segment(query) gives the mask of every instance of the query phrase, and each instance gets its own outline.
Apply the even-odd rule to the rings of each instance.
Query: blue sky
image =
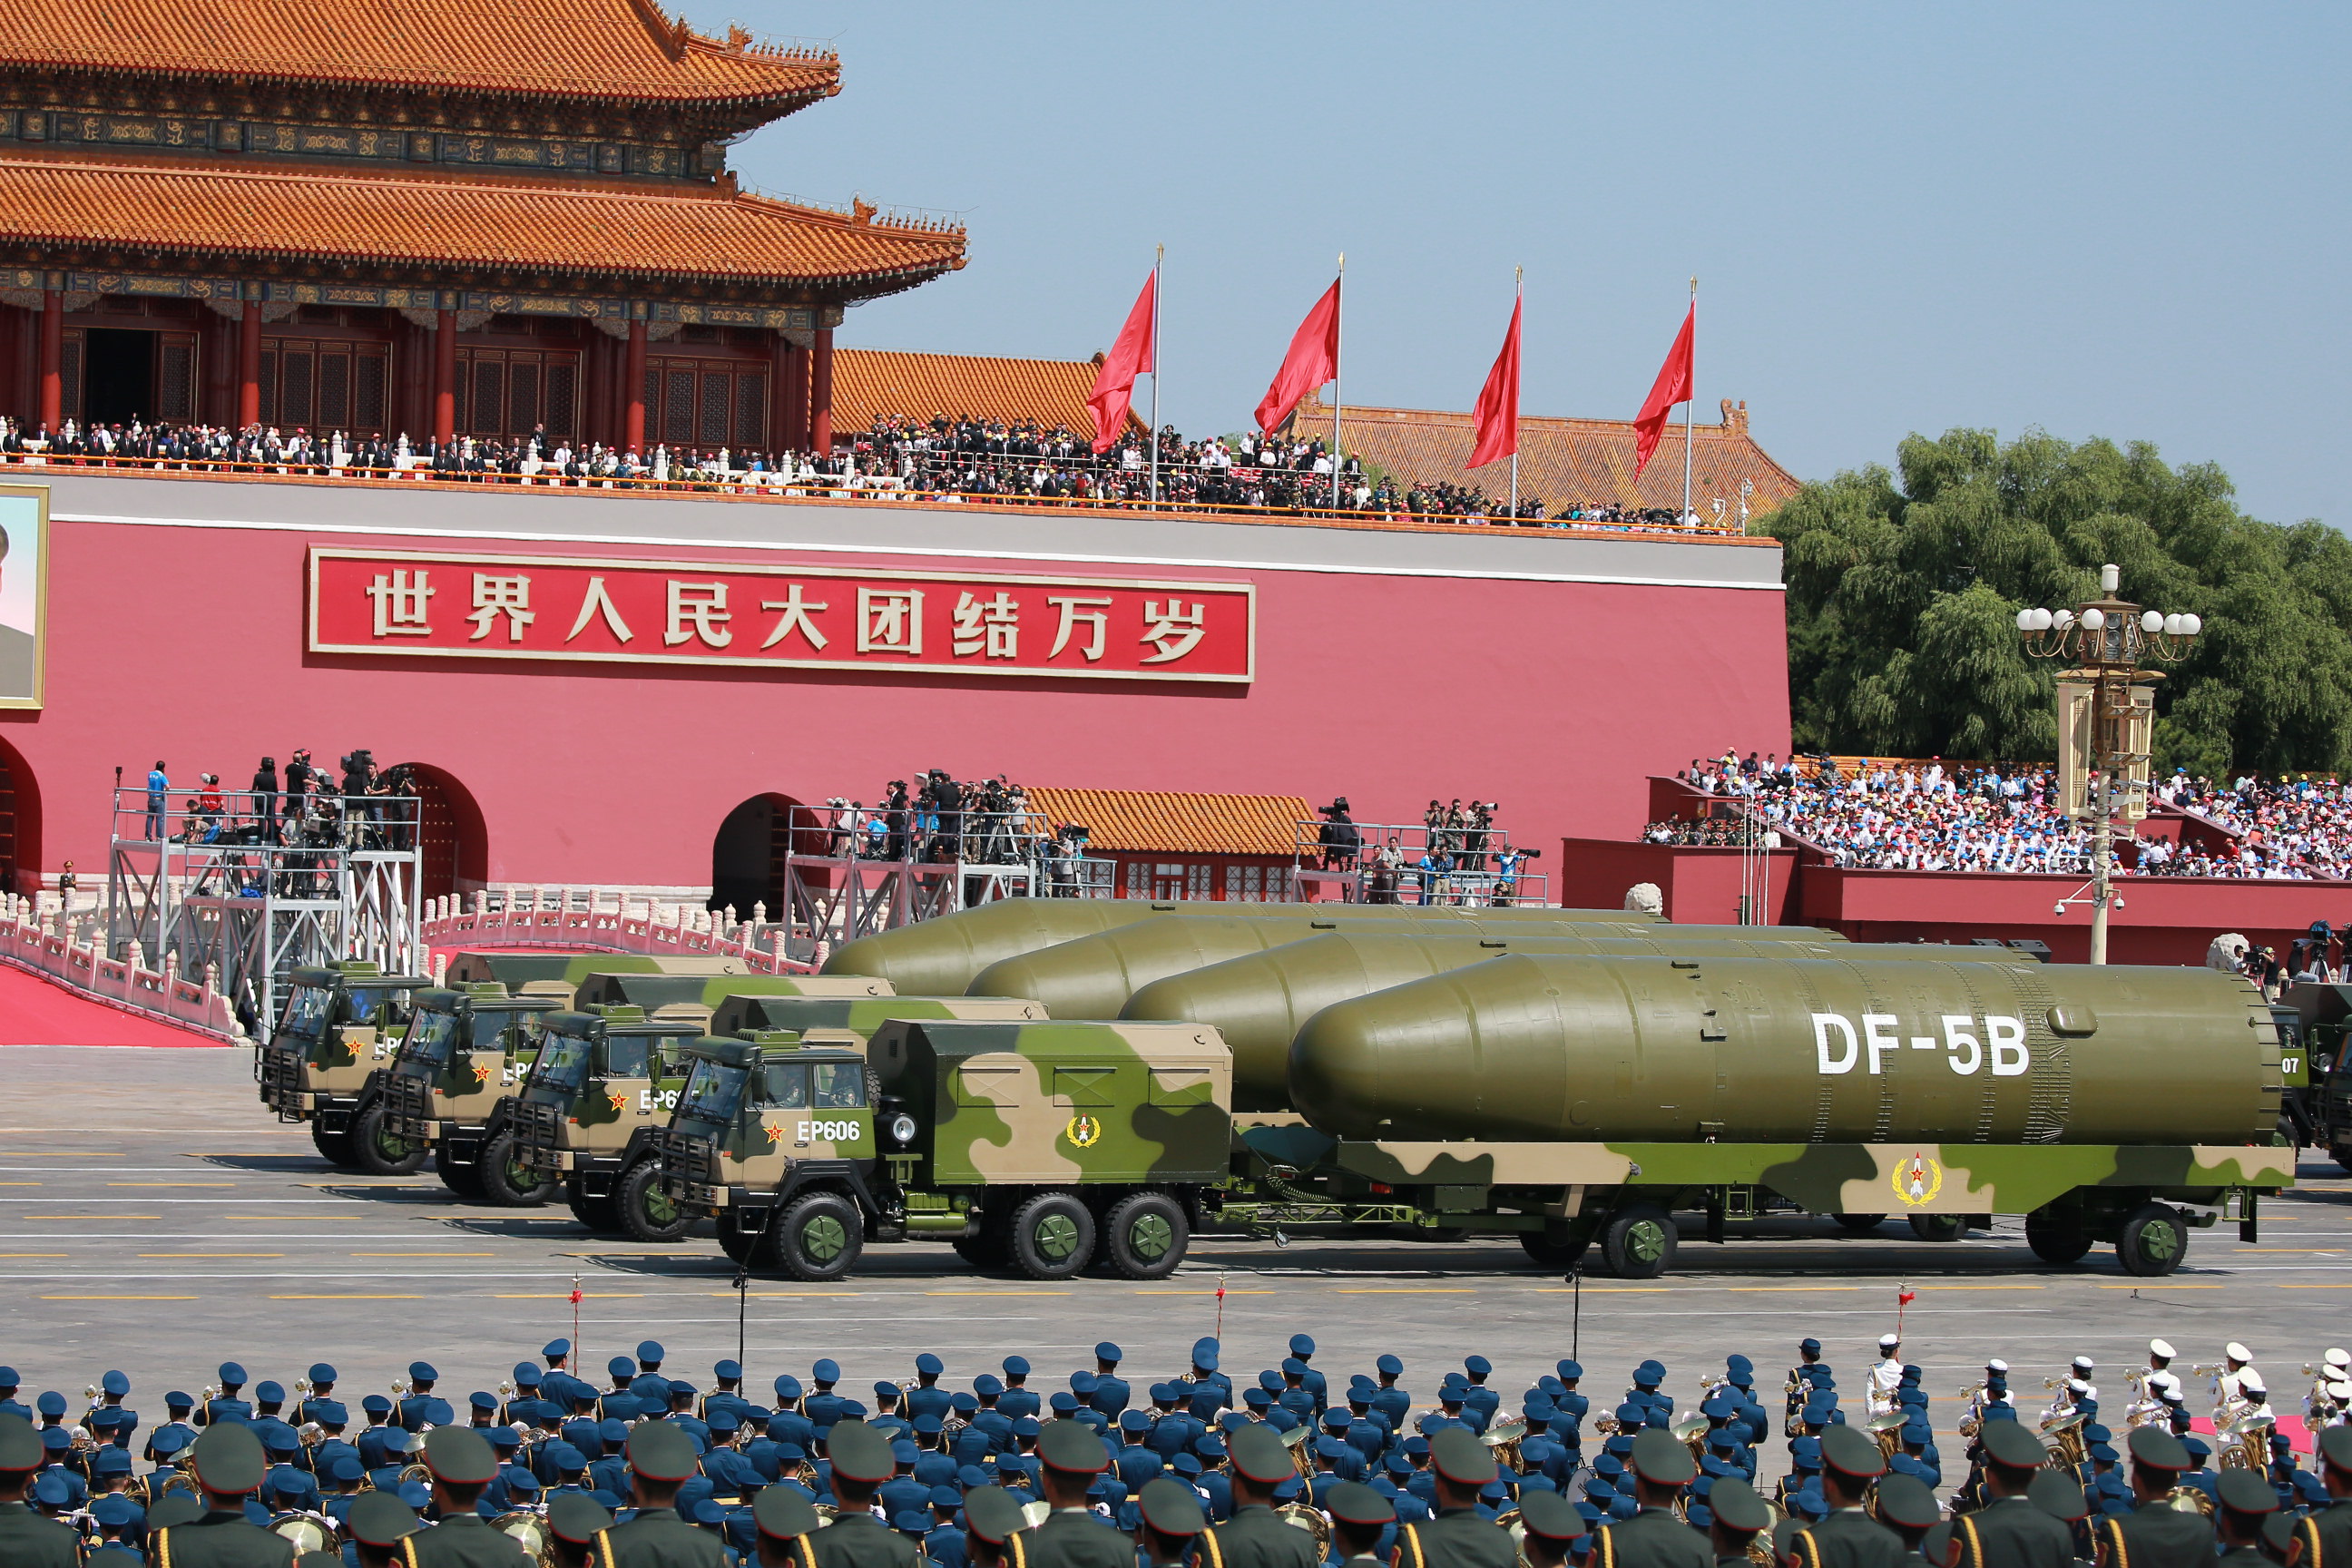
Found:
[[[1724,396],[1747,399],[1758,439],[1800,478],[1891,458],[1902,436],[1965,425],[2155,441],[2168,460],[2220,462],[2255,516],[2352,521],[2334,456],[2352,430],[2352,333],[2347,326],[2348,12],[2314,6],[1587,6],[1562,5],[783,5],[761,3],[738,17],[761,35],[834,39],[843,58],[843,94],[761,132],[734,154],[746,181],[772,193],[961,212],[971,232],[966,270],[849,315],[845,345],[1075,358],[1108,345],[1160,242],[1167,243],[1162,416],[1190,433],[1244,426],[1294,326],[1349,253],[1345,394],[1349,402],[1467,408],[1507,323],[1513,265],[1528,269],[1523,406],[1528,413],[1631,417],[1700,278],[1700,418]],[[725,15],[692,10],[698,30],[724,31]]]

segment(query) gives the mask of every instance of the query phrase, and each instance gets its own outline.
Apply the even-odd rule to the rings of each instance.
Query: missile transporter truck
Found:
[[[702,1036],[698,1023],[650,1021],[636,1006],[610,1006],[593,1011],[555,1011],[541,1016],[540,1050],[508,1111],[515,1165],[533,1180],[560,1184],[575,1218],[599,1235],[626,1234],[646,1241],[673,1241],[683,1236],[690,1222],[674,1213],[657,1188],[644,1201],[658,1172],[650,1157],[652,1135],[666,1124],[687,1076],[681,1047]],[[629,1214],[663,1215],[664,1223],[633,1229],[624,1220]]]
[[[571,1004],[579,986],[592,976],[606,973],[728,975],[748,973],[748,967],[742,959],[703,955],[658,956],[585,950],[481,951],[467,950],[454,955],[445,979],[453,985],[496,981],[516,994],[553,994]]]
[[[456,1194],[507,1207],[545,1203],[555,1188],[551,1180],[524,1166],[517,1156],[509,1109],[538,1053],[541,1020],[564,1005],[556,995],[513,995],[499,983],[484,981],[415,992],[408,1028],[382,1088],[385,1125],[395,1137],[431,1147],[436,1174]]]
[[[2242,1239],[2255,1239],[2258,1197],[2293,1184],[2294,1152],[2273,1138],[2282,1088],[2279,1035],[2266,1003],[2243,978],[2209,970],[1992,963],[1940,959],[1515,956],[1447,973],[1322,1008],[1292,1041],[1289,1091],[1307,1125],[1246,1128],[1239,1187],[1273,1195],[1224,1205],[1225,1215],[1260,1226],[1307,1215],[1354,1219],[1400,1205],[1421,1226],[1516,1233],[1538,1262],[1565,1268],[1595,1244],[1609,1271],[1640,1279],[1665,1271],[1677,1246],[1676,1214],[1702,1212],[1711,1241],[1729,1220],[1779,1206],[1868,1223],[1899,1211],[1925,1238],[1949,1239],[1996,1214],[2022,1215],[2036,1256],[2063,1265],[2107,1242],[2127,1274],[2161,1275],[2179,1266],[2191,1228],[2234,1216]]]
[[[1064,1279],[1096,1262],[1130,1279],[1163,1278],[1179,1265],[1208,1191],[1227,1179],[1232,1145],[1229,1055],[1213,1032],[1191,1026],[920,1019],[883,1022],[864,1051],[764,1031],[750,1041],[701,1040],[685,1050],[692,1070],[661,1147],[668,1190],[688,1211],[713,1215],[730,1257],[804,1280],[837,1279],[851,1271],[866,1241],[947,1238],[968,1261],[1045,1279]]]
[[[1043,1005],[1030,999],[958,996],[821,996],[738,995],[723,1000],[712,1015],[710,1032],[714,1037],[749,1038],[751,1032],[782,1030],[803,1035],[815,1030],[845,1031],[864,1040],[888,1021],[921,1019],[965,1019],[1003,1021],[1044,1021],[1048,1016]]]
[[[269,1038],[256,1053],[255,1070],[260,1100],[285,1121],[309,1121],[318,1151],[336,1164],[374,1174],[408,1174],[422,1166],[427,1149],[392,1131],[384,1121],[380,1089],[404,1029],[411,994],[434,984],[429,976],[383,974],[374,963],[353,961],[293,970],[285,1008]]]
[[[2292,1013],[2293,1036],[2287,1051],[2288,1115],[2291,1140],[2297,1144],[2324,1148],[2339,1166],[2352,1173],[2352,1053],[2345,1049],[2347,1032],[2352,1032],[2352,984],[2321,984],[2306,982],[2289,986],[2281,1000]],[[2291,1026],[2282,1019],[2283,1037]]]
[[[878,997],[892,994],[890,982],[872,977],[750,974],[711,975],[600,973],[584,978],[577,987],[572,1006],[635,1005],[657,1020],[689,1020],[707,1032],[713,1010],[730,997],[750,995],[857,997]]]

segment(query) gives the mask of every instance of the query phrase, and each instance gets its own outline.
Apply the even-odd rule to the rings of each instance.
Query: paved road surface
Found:
[[[2196,1233],[2182,1271],[2153,1284],[2121,1276],[2104,1247],[2076,1269],[2046,1271],[2026,1251],[2017,1221],[1958,1245],[1923,1245],[1895,1222],[1869,1242],[1838,1240],[1814,1221],[1716,1247],[1686,1241],[1674,1276],[1639,1284],[1590,1280],[1579,1298],[1510,1247],[1202,1240],[1179,1276],[1153,1286],[1090,1278],[1045,1287],[973,1274],[942,1244],[873,1247],[857,1279],[831,1288],[756,1279],[748,1297],[748,1363],[756,1384],[835,1355],[853,1385],[910,1376],[918,1352],[937,1351],[957,1384],[1020,1351],[1053,1386],[1104,1336],[1126,1347],[1131,1382],[1172,1375],[1194,1338],[1217,1329],[1221,1279],[1226,1365],[1239,1380],[1276,1361],[1290,1332],[1315,1334],[1318,1366],[1345,1374],[1391,1351],[1408,1362],[1407,1385],[1424,1394],[1469,1352],[1486,1353],[1513,1394],[1576,1347],[1596,1396],[1622,1387],[1633,1362],[1656,1355],[1684,1400],[1728,1352],[1746,1352],[1775,1392],[1799,1337],[1820,1336],[1834,1367],[1859,1374],[1906,1284],[1908,1356],[1924,1364],[1939,1429],[1958,1419],[1955,1394],[1991,1353],[2010,1359],[2021,1401],[2078,1351],[2095,1355],[2115,1387],[2154,1334],[2210,1360],[2232,1338],[2253,1345],[2284,1410],[2300,1404],[2300,1363],[2352,1337],[2352,1183],[2329,1163],[2306,1159],[2304,1185],[2266,1210],[2262,1247],[2243,1247],[2231,1225]],[[433,1361],[456,1403],[572,1326],[569,1291],[581,1281],[580,1331],[592,1370],[649,1336],[667,1345],[672,1372],[705,1385],[712,1361],[737,1352],[737,1300],[730,1266],[707,1238],[656,1248],[589,1237],[562,1207],[498,1211],[457,1201],[430,1175],[380,1181],[335,1171],[315,1153],[306,1130],[273,1121],[254,1100],[247,1052],[26,1047],[0,1051],[0,1298],[10,1326],[0,1352],[34,1389],[79,1390],[111,1366],[133,1378],[132,1406],[159,1418],[165,1388],[199,1392],[223,1358],[289,1384],[313,1359],[336,1363],[349,1398],[383,1390],[413,1357]]]

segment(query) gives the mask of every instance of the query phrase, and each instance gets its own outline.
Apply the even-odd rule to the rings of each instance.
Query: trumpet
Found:
[[[1728,1373],[1704,1373],[1698,1383],[1702,1400],[1709,1394],[1717,1389],[1727,1385],[1729,1382]]]
[[[297,1379],[293,1389],[299,1400],[305,1399],[313,1392],[315,1385],[307,1375]]]
[[[2072,1374],[2068,1373],[2046,1378],[2042,1385],[2045,1389],[2057,1389],[2072,1380]]]
[[[220,1397],[223,1392],[223,1385],[216,1383],[205,1385],[201,1397],[199,1408],[212,1401]]]
[[[1989,1380],[1958,1390],[1956,1396],[1963,1402],[1973,1403],[1979,1396],[1987,1393],[1989,1386]]]
[[[394,1397],[404,1397],[411,1391],[412,1384],[405,1375],[394,1378],[389,1386],[389,1391]]]
[[[499,1384],[497,1392],[501,1400],[511,1398],[516,1392],[517,1385],[509,1379]]]
[[[2227,1363],[2193,1363],[2187,1371],[2187,1376],[2217,1376],[2227,1370]]]
[[[102,1408],[104,1401],[102,1393],[99,1385],[93,1384],[86,1386],[84,1393],[89,1401],[89,1410],[93,1411]]]

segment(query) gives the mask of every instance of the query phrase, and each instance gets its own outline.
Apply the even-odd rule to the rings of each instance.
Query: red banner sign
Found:
[[[1248,583],[1105,580],[555,557],[313,550],[310,552],[309,651],[373,656],[552,659],[800,668],[903,670],[985,676],[1247,682],[1254,678],[1255,592]]]

